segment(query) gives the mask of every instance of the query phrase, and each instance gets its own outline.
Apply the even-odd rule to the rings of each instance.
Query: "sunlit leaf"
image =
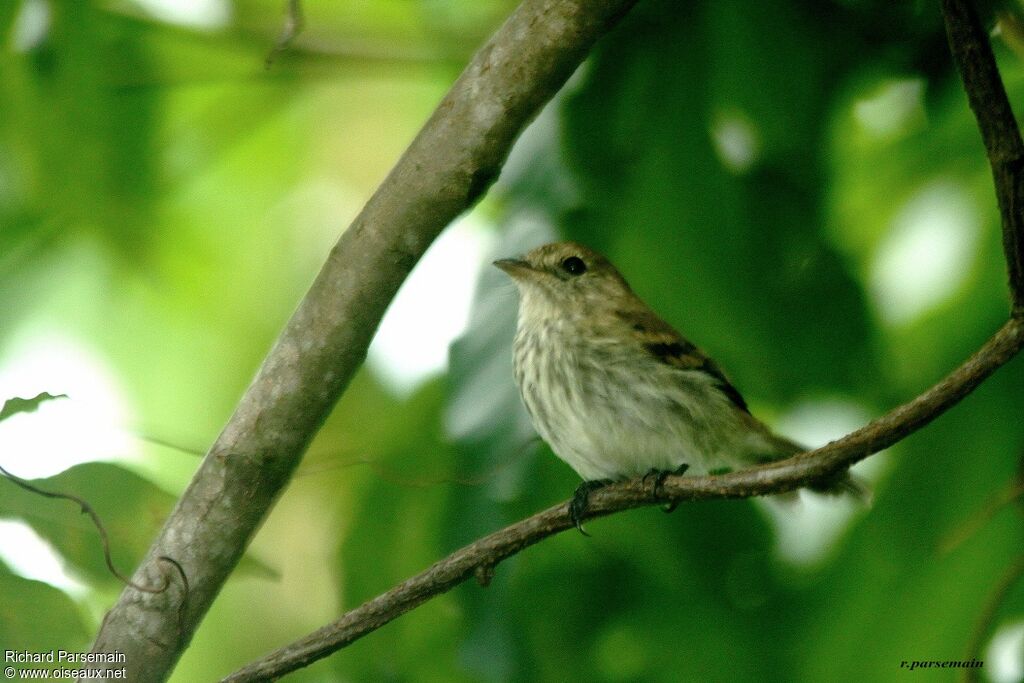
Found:
[[[95,510],[106,530],[115,567],[123,574],[130,575],[163,522],[173,503],[172,497],[138,476],[116,465],[95,462],[75,466],[53,477],[31,481],[32,485],[44,490],[68,493],[83,499]],[[0,515],[22,519],[53,545],[67,562],[97,585],[118,586],[117,579],[110,574],[105,563],[100,535],[90,519],[81,513],[75,502],[42,497],[15,487],[9,482],[0,481]]]
[[[87,648],[90,633],[78,608],[67,595],[52,586],[13,575],[0,564],[0,637],[6,650],[44,653],[54,650],[80,651]]]

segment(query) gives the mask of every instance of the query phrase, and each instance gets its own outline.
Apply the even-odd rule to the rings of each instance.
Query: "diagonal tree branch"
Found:
[[[1010,319],[992,338],[947,377],[916,398],[841,439],[786,460],[720,476],[700,477],[668,477],[657,494],[642,478],[609,486],[590,495],[586,517],[595,517],[654,503],[745,497],[786,492],[838,472],[910,435],[955,405],[1024,347],[1024,186],[1020,181],[1024,147],[987,39],[969,0],[943,0],[943,11],[951,48],[980,127],[991,164],[1001,216],[1013,307]],[[224,683],[266,680],[294,671],[332,653],[473,576],[486,585],[496,564],[525,548],[573,526],[566,502],[502,529],[455,552],[401,584],[346,613],[343,617],[243,668],[224,679]]]
[[[991,166],[1002,223],[1004,249],[1007,257],[1010,288],[1014,311],[1020,312],[1024,307],[1024,144],[993,55],[992,48],[973,5],[966,0],[943,0],[942,7],[950,49],[965,86],[970,106],[976,117]]]
[[[664,482],[660,495],[653,492],[653,481],[638,479],[607,486],[590,495],[585,519],[657,503],[745,497],[790,491],[833,474],[889,446],[930,422],[962,399],[1024,346],[1024,319],[1011,319],[980,349],[950,375],[923,394],[851,434],[822,448],[768,465],[717,476],[690,477],[670,476]],[[352,610],[335,621],[225,678],[224,683],[236,683],[272,679],[307,665],[342,648],[437,595],[474,576],[486,580],[497,563],[550,536],[573,527],[566,501],[465,546],[394,588]]]
[[[632,7],[636,0],[525,0],[487,44],[479,50],[405,153],[331,252],[323,268],[276,343],[135,574],[135,582],[147,586],[160,579],[157,557],[172,557],[187,574],[190,589],[184,606],[166,594],[150,595],[128,588],[105,618],[92,651],[123,653],[132,681],[164,681],[253,534],[290,477],[307,446],[363,360],[372,335],[400,284],[440,230],[479,198],[496,177],[516,136],[576,69],[595,41]]]

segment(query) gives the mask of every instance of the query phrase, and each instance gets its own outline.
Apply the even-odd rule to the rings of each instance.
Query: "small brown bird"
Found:
[[[578,529],[591,491],[612,481],[655,474],[657,487],[669,473],[707,474],[736,469],[785,458],[807,449],[775,433],[751,414],[745,401],[715,362],[660,318],[634,293],[614,266],[601,255],[575,242],[559,242],[536,248],[520,259],[501,259],[493,263],[513,278],[520,293],[518,324],[513,346],[515,378],[534,426],[553,451],[583,478],[569,509]],[[858,490],[846,474],[840,479],[822,483],[822,490]]]

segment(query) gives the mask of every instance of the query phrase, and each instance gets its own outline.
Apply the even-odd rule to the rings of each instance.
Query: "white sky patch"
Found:
[[[0,519],[0,559],[16,574],[25,578],[44,582],[53,586],[76,598],[81,598],[89,592],[90,588],[66,572],[62,558],[47,541],[42,538],[28,525],[20,521],[6,520]]]
[[[991,680],[995,683],[1019,683],[1024,680],[1024,622],[1017,623],[999,628],[993,636],[983,660],[985,664],[985,670]]]
[[[139,7],[149,15],[161,21],[199,29],[216,29],[224,27],[231,21],[231,4],[226,0],[131,0]]]
[[[976,207],[962,186],[949,181],[939,181],[925,187],[909,200],[895,216],[888,234],[883,237],[870,265],[869,284],[874,303],[883,321],[894,326],[907,324],[946,300],[962,286],[972,268],[980,225],[980,218]]]
[[[490,253],[495,237],[490,228],[472,213],[447,228],[428,250],[407,279],[388,309],[368,352],[368,361],[375,372],[393,391],[401,395],[408,395],[423,381],[447,368],[448,346],[465,330],[473,297],[475,282],[485,255]]]
[[[47,36],[51,22],[51,11],[50,6],[46,0],[24,0],[12,24],[10,38],[10,43],[15,51],[21,53],[29,51],[39,45]]]
[[[801,491],[799,501],[776,501],[770,498],[758,499],[775,526],[778,554],[785,561],[796,566],[811,566],[823,560],[852,521],[857,512],[867,508],[849,495],[833,496]],[[864,424],[868,417],[866,411],[856,404],[840,399],[830,399],[796,406],[777,424],[777,431],[809,447],[817,447],[845,435]],[[854,475],[860,479],[877,481],[884,463],[877,455],[853,467]]]
[[[758,130],[748,117],[738,112],[720,112],[715,116],[710,132],[714,148],[723,166],[735,173],[742,173],[750,169],[760,156],[761,148],[761,140]]]
[[[37,333],[25,336],[13,344],[9,352],[0,354],[0,403],[12,397],[31,398],[42,392],[69,396],[40,404],[36,411],[14,415],[0,422],[0,464],[17,476],[28,479],[51,476],[79,463],[120,458],[132,452],[130,436],[122,429],[128,410],[113,374],[102,360],[72,339],[56,334]]]
[[[878,138],[889,138],[897,136],[909,129],[917,121],[923,121],[925,116],[924,99],[924,80],[917,78],[888,81],[878,86],[870,96],[857,100],[853,106],[854,119],[864,131]]]

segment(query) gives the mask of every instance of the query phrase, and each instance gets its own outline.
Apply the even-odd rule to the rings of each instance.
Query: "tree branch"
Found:
[[[179,605],[166,595],[149,595],[127,588],[105,618],[92,651],[123,653],[132,681],[164,681],[264,516],[291,476],[307,446],[363,360],[372,334],[401,283],[440,230],[478,199],[496,177],[515,138],[578,66],[594,42],[630,8],[636,0],[525,0],[488,43],[479,50],[405,153],[331,252],[318,277],[292,317],[135,574],[135,582],[147,586],[160,578],[157,557],[171,557],[182,566],[191,586],[185,605]]]
[[[585,519],[656,503],[747,497],[789,491],[842,470],[860,460],[887,447],[920,428],[958,402],[1024,346],[1024,320],[1016,318],[1006,323],[987,343],[945,379],[920,396],[849,435],[816,450],[764,466],[717,476],[668,476],[658,496],[653,490],[653,481],[638,479],[611,485],[590,494]],[[224,683],[239,683],[274,678],[307,665],[342,648],[428,600],[479,573],[486,576],[499,562],[547,537],[573,527],[566,501],[485,537],[457,551],[385,593],[346,613],[338,620],[224,678]]]
[[[990,160],[1001,214],[1013,309],[1009,321],[971,357],[939,383],[916,398],[841,439],[816,450],[782,461],[720,476],[666,478],[659,494],[641,479],[610,485],[590,495],[586,519],[654,503],[745,497],[786,492],[838,472],[908,436],[951,408],[1021,350],[1024,345],[1024,191],[1021,181],[1024,147],[988,42],[975,12],[966,0],[943,0],[943,9],[951,50],[956,60]],[[502,529],[459,550],[383,594],[346,613],[336,621],[226,677],[224,683],[273,679],[331,654],[474,575],[485,585],[497,563],[545,538],[573,527],[566,502]]]
[[[967,0],[943,0],[942,7],[950,49],[965,86],[970,106],[976,117],[991,167],[1002,224],[1004,249],[1007,257],[1009,281],[1013,308],[1018,312],[1024,309],[1024,196],[1024,145],[998,70],[990,43],[972,3]]]

